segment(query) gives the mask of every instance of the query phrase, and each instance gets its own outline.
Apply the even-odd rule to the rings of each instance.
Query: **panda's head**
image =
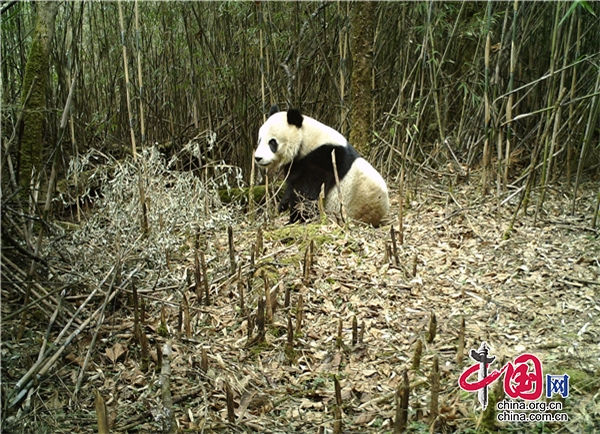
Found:
[[[272,168],[276,169],[284,165],[292,162],[299,153],[302,142],[302,127],[304,118],[300,112],[295,109],[291,109],[286,112],[280,112],[277,105],[273,105],[269,112],[269,117],[259,130],[258,145],[254,155],[256,163],[261,167],[266,168]]]

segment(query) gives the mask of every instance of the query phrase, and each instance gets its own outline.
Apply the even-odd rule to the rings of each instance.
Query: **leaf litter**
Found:
[[[481,413],[476,395],[459,390],[458,375],[472,363],[467,356],[457,365],[456,354],[461,317],[465,319],[465,352],[487,341],[491,354],[507,361],[527,351],[541,358],[545,373],[570,373],[573,387],[564,407],[570,422],[547,426],[554,431],[571,432],[600,429],[599,385],[600,381],[600,230],[590,228],[587,218],[593,208],[594,184],[583,187],[576,217],[570,215],[568,195],[556,194],[546,200],[542,217],[534,227],[532,214],[521,215],[509,240],[501,239],[515,206],[516,197],[498,211],[492,198],[481,198],[477,181],[450,186],[424,175],[413,186],[404,213],[404,243],[398,246],[399,264],[395,267],[385,248],[390,241],[389,224],[376,230],[351,223],[345,228],[333,222],[292,226],[281,236],[288,216],[272,216],[265,222],[264,204],[254,219],[236,205],[222,205],[215,190],[240,177],[225,165],[213,167],[210,179],[179,171],[151,148],[142,156],[143,164],[123,162],[104,180],[92,212],[73,230],[54,225],[53,235],[43,247],[52,272],[48,279],[70,285],[65,300],[76,309],[93,289],[102,288],[90,307],[83,308],[86,318],[101,303],[107,289],[106,276],[116,264],[124,285],[107,309],[78,397],[71,395],[90,343],[94,327],[85,330],[40,383],[29,407],[23,405],[5,421],[9,429],[51,426],[55,432],[92,432],[95,425],[94,388],[105,397],[113,432],[148,432],[160,430],[157,409],[161,408],[157,348],[166,340],[161,320],[172,338],[171,385],[179,429],[211,432],[331,432],[333,426],[334,374],[341,384],[343,432],[392,432],[395,411],[394,392],[401,385],[402,371],[408,369],[411,387],[409,418],[412,432],[427,432],[430,396],[430,373],[434,354],[440,359],[440,410],[447,433],[476,427]],[[2,341],[4,391],[10,391],[25,372],[44,334],[48,316],[42,321],[30,322],[30,334],[18,342]],[[248,347],[248,329],[256,333],[256,305],[265,292],[265,278],[271,292],[278,288],[275,313],[262,344]],[[150,344],[148,369],[143,368],[139,344],[134,338],[133,283],[145,306],[144,332]],[[196,247],[205,253],[211,305],[199,302],[194,279]],[[295,358],[285,352],[288,316],[298,321],[297,302],[303,296],[302,326],[294,335]],[[236,264],[242,268],[242,284],[231,272],[226,227],[233,227]],[[190,337],[178,330],[178,317],[184,293],[189,303]],[[141,232],[140,175],[145,188],[149,231]],[[227,422],[225,382],[232,388],[236,423]],[[310,240],[314,241],[313,259],[308,281],[303,276],[304,254]],[[410,369],[417,340],[425,342],[419,370]],[[437,334],[432,343],[425,343],[431,313],[437,317]],[[352,318],[356,317],[363,340],[352,346]],[[259,226],[264,233],[263,250],[253,255]],[[5,337],[18,327],[17,319],[2,325]],[[392,185],[392,217],[397,215],[399,200]],[[524,425],[504,424],[500,428],[514,432],[525,429]],[[246,312],[241,312],[239,287],[243,287]],[[340,320],[342,324],[342,346],[335,345]],[[283,307],[284,290],[290,293],[290,307]],[[203,350],[209,359],[206,371],[201,368]],[[3,290],[3,316],[9,311]]]

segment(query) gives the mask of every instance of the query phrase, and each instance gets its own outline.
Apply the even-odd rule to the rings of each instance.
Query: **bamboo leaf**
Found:
[[[559,23],[560,27],[566,19],[567,20],[577,7],[579,5],[580,5],[595,17],[597,17],[593,9],[587,0],[575,0],[571,5],[564,16]]]
[[[590,13],[595,17],[597,17],[597,16],[588,1],[584,0],[580,0],[575,2],[576,4],[580,4]]]

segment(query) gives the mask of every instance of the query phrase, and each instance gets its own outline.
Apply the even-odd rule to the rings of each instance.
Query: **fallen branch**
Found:
[[[85,372],[98,336],[99,331],[104,319],[104,313],[107,305],[115,283],[116,277],[120,274],[118,268],[113,274],[113,276],[105,297],[104,303],[102,304],[100,314],[97,323],[96,329],[93,336],[92,340],[89,346],[87,354],[83,364],[81,367],[74,392],[74,396],[76,397],[80,389],[83,378]],[[120,264],[120,259],[117,259],[117,263]]]
[[[9,408],[10,408],[17,404],[25,395],[34,382],[30,379],[35,375],[36,375],[37,384],[54,364],[58,358],[68,346],[89,324],[93,320],[100,314],[101,308],[98,308],[95,312],[80,325],[65,341],[56,351],[52,357],[48,360],[44,366],[40,369],[40,367],[45,360],[43,359],[38,361],[17,383],[9,396],[9,398],[18,394],[9,404]],[[108,301],[110,302],[118,293],[118,291],[116,291],[111,294]]]
[[[68,284],[55,289],[31,302],[25,306],[15,311],[3,318],[3,322],[6,322],[20,314],[24,310],[26,310],[43,301],[47,298],[63,290],[71,285]],[[58,301],[60,305],[61,297]]]
[[[4,255],[1,256],[3,266],[4,265],[9,265],[1,271],[8,273],[13,280],[14,280],[21,285],[15,285],[20,292],[24,293],[23,287],[25,286],[26,282],[25,278],[26,272],[20,268]],[[46,295],[49,300],[44,299],[40,302],[51,311],[53,310],[55,306],[59,304],[59,301],[43,287],[38,283],[33,281],[33,285],[39,292],[32,289],[32,294],[39,299]],[[72,308],[69,313],[73,314]],[[14,271],[11,271],[7,268],[10,268]],[[50,301],[55,304],[50,304]],[[26,309],[26,306],[22,307]]]
[[[102,306],[93,312],[56,350],[53,356],[42,366],[46,359],[39,359],[17,383],[8,398],[16,397],[9,403],[9,408],[18,403],[25,395],[27,391],[33,384],[32,378],[35,374],[38,383],[44,375],[45,375],[68,346],[89,324],[93,320],[99,316],[102,311]],[[87,302],[91,299],[93,295],[104,283],[116,267],[114,265],[104,279],[79,308],[75,315],[63,329],[53,343],[57,344],[73,322],[76,315],[80,313]],[[134,274],[140,269],[138,265],[129,275],[123,284],[124,287]],[[107,305],[120,291],[115,291],[110,294],[105,302]]]

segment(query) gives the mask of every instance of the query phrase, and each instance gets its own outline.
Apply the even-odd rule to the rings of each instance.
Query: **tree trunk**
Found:
[[[372,115],[371,111],[372,103],[371,88],[375,16],[375,1],[358,1],[353,5],[351,15],[351,49],[352,61],[351,84],[351,123],[350,142],[361,155],[367,156],[369,152],[372,127],[371,123]]]
[[[19,145],[19,184],[27,189],[30,183],[33,168],[38,174],[41,169],[43,145],[43,133],[45,117],[45,91],[49,65],[49,56],[54,30],[54,25],[59,3],[54,1],[40,1],[36,3],[37,9],[37,19],[31,47],[25,69],[21,98],[24,109]]]

